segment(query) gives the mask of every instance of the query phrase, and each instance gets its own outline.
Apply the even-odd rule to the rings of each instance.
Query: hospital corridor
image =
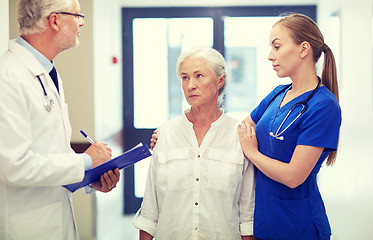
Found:
[[[269,56],[273,42],[270,34],[275,23],[282,18],[281,13],[300,12],[316,22],[324,37],[324,42],[333,52],[337,70],[340,108],[342,121],[339,131],[338,151],[335,163],[328,167],[324,161],[316,178],[331,230],[331,240],[373,240],[373,4],[373,0],[160,0],[79,0],[79,12],[54,11],[47,17],[70,17],[78,22],[78,47],[64,51],[48,63],[56,66],[59,75],[63,80],[63,98],[67,104],[63,108],[63,114],[69,113],[69,120],[63,120],[63,124],[71,125],[71,147],[77,153],[84,153],[94,141],[107,143],[112,151],[112,159],[141,143],[149,146],[153,132],[166,122],[183,114],[190,106],[184,96],[182,80],[178,79],[176,67],[178,58],[183,51],[193,47],[215,48],[223,55],[227,65],[228,81],[223,98],[226,115],[239,121],[247,117],[277,85],[291,83],[291,78],[278,78],[275,65]],[[120,181],[115,185],[101,186],[105,191],[88,194],[81,188],[72,194],[73,212],[80,240],[139,240],[139,230],[132,225],[142,203],[151,156],[130,166],[120,170]],[[8,50],[9,40],[20,39],[20,29],[17,17],[19,0],[0,0],[0,56]],[[54,110],[54,102],[48,98],[48,106],[43,101],[43,114]],[[321,77],[325,50],[316,66],[317,75]],[[38,85],[39,96],[47,98],[46,87]],[[268,134],[276,140],[287,141],[279,136],[284,132]],[[5,224],[0,210],[0,240]],[[93,139],[91,143],[80,133],[81,129]],[[0,58],[0,88],[4,87],[1,81],[1,62]],[[0,196],[0,204],[4,204],[5,197]],[[0,185],[0,189],[8,183],[4,180]],[[83,160],[87,171],[87,158]],[[199,204],[193,200],[193,207]],[[5,157],[0,153],[0,161]]]

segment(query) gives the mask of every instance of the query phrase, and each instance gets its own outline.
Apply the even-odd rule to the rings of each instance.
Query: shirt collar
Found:
[[[15,41],[16,42],[27,49],[27,50],[31,52],[32,54],[38,61],[48,73],[52,70],[53,66],[53,62],[49,61],[46,57],[37,50],[25,40],[20,36],[19,35]]]

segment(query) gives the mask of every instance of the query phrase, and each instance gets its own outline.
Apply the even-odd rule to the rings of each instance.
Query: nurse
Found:
[[[299,14],[292,14],[281,19],[273,26],[270,36],[270,43],[271,49],[268,59],[272,62],[273,68],[279,77],[291,77],[292,84],[275,88],[238,127],[240,141],[244,154],[258,169],[256,177],[256,192],[254,223],[254,236],[259,239],[284,240],[323,240],[330,239],[331,231],[324,205],[317,184],[317,175],[325,158],[327,165],[332,165],[335,160],[341,121],[341,112],[338,100],[338,89],[335,62],[332,51],[324,42],[323,36],[315,22],[306,16]],[[324,53],[324,64],[321,78],[317,77],[315,65],[322,53]]]

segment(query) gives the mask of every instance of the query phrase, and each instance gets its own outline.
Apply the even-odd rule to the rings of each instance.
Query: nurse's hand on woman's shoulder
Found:
[[[158,136],[157,133],[158,129],[157,129],[153,132],[151,140],[149,141],[151,141],[150,146],[153,151],[154,146],[155,147],[157,140]]]
[[[248,123],[249,122],[244,120],[238,126],[238,133],[240,142],[243,152],[248,159],[251,159],[251,156],[257,152],[258,152],[258,144],[255,132],[255,128]]]

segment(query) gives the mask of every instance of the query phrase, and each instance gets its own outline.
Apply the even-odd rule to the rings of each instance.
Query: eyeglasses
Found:
[[[84,20],[85,15],[84,14],[80,14],[67,12],[52,12],[56,14],[60,14],[71,15],[77,17],[81,20]]]

